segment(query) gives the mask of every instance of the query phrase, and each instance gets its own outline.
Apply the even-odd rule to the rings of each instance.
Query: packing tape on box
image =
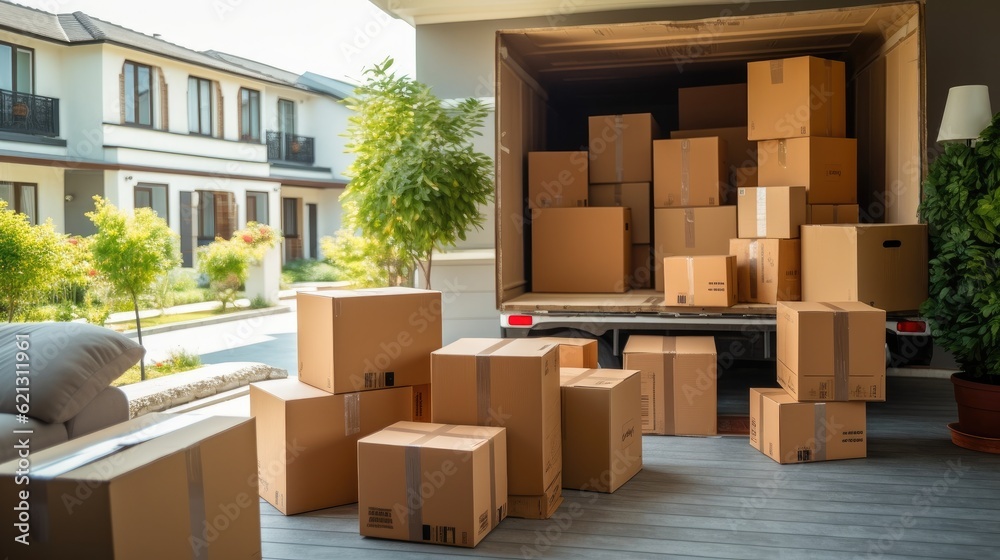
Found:
[[[505,339],[489,347],[476,355],[477,402],[477,424],[487,426],[492,418],[491,410],[492,406],[491,401],[491,380],[490,357],[491,354],[513,341],[515,339]]]
[[[764,410],[764,396],[763,392],[758,392],[759,402],[756,433],[758,446],[757,449],[766,453],[763,446],[764,424],[764,419],[765,415]],[[753,428],[751,425],[751,431]]]
[[[684,231],[685,247],[689,249],[695,248],[696,239],[695,238],[695,216],[693,208],[684,208]]]
[[[759,262],[763,262],[763,259],[758,260],[758,253],[761,249],[761,243],[757,240],[752,240],[748,246],[747,254],[749,263],[749,299],[756,301],[758,297],[758,287],[759,277],[758,270]]]
[[[673,434],[676,430],[676,422],[677,408],[673,406],[674,396],[674,388],[673,384],[674,374],[674,358],[676,355],[676,337],[662,337],[661,350],[662,354],[667,355],[672,355],[670,359],[664,361],[664,381],[663,385],[664,403],[664,409],[668,408],[673,412],[665,415],[664,422],[664,432],[668,434]],[[654,396],[655,394],[655,375],[654,377]]]
[[[344,396],[344,436],[350,436],[360,433],[360,393],[349,393]]]
[[[814,404],[814,411],[815,451],[813,456],[813,460],[818,461],[826,461],[827,441],[829,437],[826,418],[826,403],[821,402]]]
[[[186,450],[185,455],[188,488],[190,533],[193,537],[204,535],[207,526],[204,491],[204,479],[202,465],[201,447],[196,445]],[[194,560],[204,560],[208,558],[208,546],[194,546]]]
[[[594,374],[599,372],[602,370],[594,369],[588,369],[580,374],[572,378],[565,383],[561,382],[561,386],[572,386],[576,383],[590,377]]]
[[[846,399],[849,395],[850,334],[849,325],[849,313],[836,305],[828,303],[821,304],[834,311],[833,322],[833,330],[834,338],[833,342],[834,362],[834,388],[832,400]]]
[[[681,172],[680,174],[681,206],[690,206],[690,140],[684,138],[681,142]]]
[[[619,207],[623,206],[622,197],[622,192],[623,188],[622,184],[618,183],[613,186],[613,205]]]
[[[784,61],[780,59],[770,61],[770,77],[772,86],[773,85],[783,84],[783,65]]]
[[[614,116],[615,136],[615,158],[616,182],[620,183],[624,181],[624,139],[623,135],[624,123],[624,116],[620,114]]]
[[[422,530],[423,526],[422,511],[423,501],[420,497],[420,488],[422,476],[422,470],[420,458],[421,450],[415,443],[404,447],[404,461],[405,483],[406,490],[405,499],[407,510],[408,540],[415,542],[419,542],[423,540]]]
[[[763,238],[767,236],[767,188],[756,188],[756,236]]]
[[[787,151],[787,144],[786,140],[782,139],[777,141],[777,157],[779,166],[784,169],[787,169],[788,164]]]
[[[688,256],[686,258],[687,280],[687,292],[686,299],[684,303],[688,305],[694,305],[694,294],[695,290],[694,281],[694,257]]]

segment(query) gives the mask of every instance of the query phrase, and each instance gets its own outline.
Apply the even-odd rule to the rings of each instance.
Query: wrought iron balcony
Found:
[[[5,131],[44,136],[55,137],[59,136],[59,99],[6,90],[0,90],[0,130]]]
[[[272,161],[285,161],[306,164],[314,164],[314,138],[289,134],[270,130],[266,132],[268,159]]]

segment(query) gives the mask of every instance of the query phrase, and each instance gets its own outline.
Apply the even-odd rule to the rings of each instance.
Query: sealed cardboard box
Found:
[[[808,202],[812,204],[844,204],[857,202],[857,143],[856,139],[809,137],[766,141],[758,142],[758,179],[760,185],[801,185],[806,187]]]
[[[639,370],[641,378],[641,392],[642,433],[662,435],[715,435],[717,431],[717,356],[714,337],[695,336],[669,337],[641,335],[631,335],[623,351],[624,369]]]
[[[297,298],[297,323],[299,379],[315,387],[337,394],[399,386],[410,386],[430,383],[429,353],[442,345],[442,319],[441,292],[408,288],[379,288],[375,289],[339,290],[298,293]]]
[[[474,547],[507,516],[507,482],[506,477],[507,447],[506,430],[498,427],[445,425],[424,423],[399,422],[358,441],[358,503],[360,534],[364,536],[456,546]]]
[[[563,486],[561,473],[557,473],[553,480],[543,494],[533,495],[508,495],[509,517],[544,520],[553,516],[563,502],[561,491]]]
[[[877,224],[830,224],[802,226],[802,296],[804,301],[860,301],[887,311],[916,311],[928,295],[928,242],[926,225]]]
[[[671,207],[714,206],[721,204],[723,190],[728,181],[729,168],[726,159],[726,142],[718,137],[670,140],[657,140],[653,142],[653,164],[654,170],[653,193],[653,206],[657,208]]]
[[[560,367],[567,367],[592,369],[598,367],[598,347],[597,340],[588,338],[541,337],[534,340],[546,341],[558,345]]]
[[[590,207],[626,207],[631,209],[631,233],[632,243],[650,243],[652,232],[652,216],[651,189],[649,183],[627,183],[623,184],[608,184],[590,185],[589,190]]]
[[[737,282],[736,257],[731,255],[712,255],[706,256],[669,257],[664,259],[664,305],[673,306],[706,307],[730,307],[737,303]]]
[[[0,465],[0,504],[9,515],[0,528],[5,550],[19,558],[46,560],[55,558],[152,559],[204,558],[210,560],[261,558],[260,503],[258,498],[254,419],[151,413],[31,454],[29,474],[15,460]]]
[[[563,488],[612,493],[642,469],[642,451],[641,384],[639,370],[587,369],[562,367],[560,373],[561,381],[563,420]]]
[[[755,166],[757,161],[757,142],[747,140],[747,126],[739,126],[737,127],[713,128],[690,130],[679,130],[671,131],[670,138],[674,139],[718,137],[724,140],[726,148],[726,160],[729,166],[736,168],[744,166]],[[743,116],[745,120],[745,110]]]
[[[737,190],[738,224],[739,238],[756,239],[764,238],[783,239],[798,238],[800,234],[800,227],[806,223],[806,193],[804,187],[787,186],[783,187],[745,187]]]
[[[554,208],[537,210],[532,221],[532,292],[622,293],[629,290],[629,277],[632,271],[631,256],[631,213],[629,208],[612,207]]]
[[[529,195],[528,204],[530,208],[569,207],[588,206],[588,155],[586,151],[566,151],[562,152],[528,152],[528,179]]]
[[[747,127],[747,83],[678,88],[678,107],[679,127],[684,130],[726,127]]]
[[[737,206],[718,206],[714,207],[654,209],[654,254],[653,258],[655,269],[653,277],[657,291],[663,291],[663,258],[671,256],[728,255],[729,239],[737,237]]]
[[[358,493],[357,454],[357,440],[399,421],[409,421],[412,416],[413,391],[409,386],[337,395],[328,393],[292,378],[250,384],[250,414],[257,419],[258,476],[261,496],[282,513],[288,515],[357,502]]]
[[[855,204],[807,204],[807,224],[813,225],[834,224],[856,224],[860,222],[859,209],[859,205]]]
[[[778,302],[776,313],[777,365],[779,384],[798,401],[885,401],[885,312],[858,302]]]
[[[632,265],[633,269],[630,278],[630,285],[632,289],[648,289],[653,287],[653,276],[655,268],[652,262],[652,244],[632,244]]]
[[[801,299],[801,282],[800,261],[801,245],[799,239],[731,239],[730,244],[730,254],[736,256],[738,297],[739,303],[765,303],[774,304],[780,301],[797,301]]]
[[[818,136],[843,138],[846,134],[846,95],[845,66],[843,62],[828,60],[812,57],[800,57],[748,63],[748,139],[761,140]]]
[[[509,448],[508,482],[510,495],[535,496],[544,494],[561,469],[561,424],[559,374],[559,345],[543,339],[468,339],[459,340],[434,352],[432,356],[432,419],[436,423],[501,426],[507,428]]]
[[[861,402],[804,403],[796,401],[782,389],[764,388],[750,388],[750,445],[780,464],[812,462],[866,457],[866,404]]]
[[[743,166],[735,169],[733,182],[733,186],[737,188],[744,187],[755,187],[759,186],[759,180],[758,169],[756,165],[751,166]]]
[[[590,183],[629,183],[633,182],[652,183],[652,141],[660,135],[658,125],[650,113],[638,113],[597,116],[589,116],[589,163]]]

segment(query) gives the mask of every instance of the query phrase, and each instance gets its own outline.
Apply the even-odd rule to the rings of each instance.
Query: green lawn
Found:
[[[213,310],[196,312],[177,314],[163,315],[141,319],[142,328],[144,328],[169,324],[200,319],[206,319],[245,310],[245,308],[240,308],[228,307],[223,313],[218,310]],[[106,324],[107,327],[120,332],[136,329],[135,321],[128,321],[126,322],[110,323]]]

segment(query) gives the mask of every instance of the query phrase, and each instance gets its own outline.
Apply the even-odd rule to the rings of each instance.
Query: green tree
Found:
[[[138,342],[142,344],[139,304],[140,297],[149,291],[156,278],[180,264],[178,245],[178,235],[170,229],[166,221],[149,208],[138,208],[130,215],[109,203],[99,196],[95,196],[95,210],[86,214],[96,226],[97,232],[92,238],[91,247],[94,268],[103,276],[114,289],[124,294],[131,300],[135,312]],[[141,365],[141,378],[145,380],[145,367]]]
[[[229,240],[219,238],[198,250],[198,270],[208,276],[211,287],[222,304],[222,311],[237,299],[240,290],[248,278],[250,265],[264,258],[267,251],[280,243],[282,238],[280,233],[266,225],[250,221],[244,229],[237,230]]]
[[[361,237],[348,230],[341,230],[333,237],[322,237],[320,244],[325,259],[335,270],[338,278],[351,282],[352,286],[360,288],[379,287],[403,284],[410,276],[412,261],[408,256],[403,255],[392,246],[374,241],[369,238]]]
[[[347,223],[367,238],[397,249],[422,270],[427,288],[430,283],[432,253],[465,239],[469,228],[481,228],[485,218],[479,208],[493,198],[491,158],[474,150],[473,141],[488,114],[487,108],[478,99],[466,99],[450,107],[435,96],[429,87],[408,77],[391,73],[392,58],[365,71],[366,80],[345,103],[355,112],[349,119],[347,148],[357,156],[347,172],[351,179],[342,197]]]
[[[60,271],[67,257],[63,250],[64,236],[54,230],[51,221],[35,226],[31,225],[27,216],[7,209],[7,203],[0,200],[0,295],[4,299],[0,305],[6,313],[7,321],[11,323],[23,308],[48,296],[62,278]]]

